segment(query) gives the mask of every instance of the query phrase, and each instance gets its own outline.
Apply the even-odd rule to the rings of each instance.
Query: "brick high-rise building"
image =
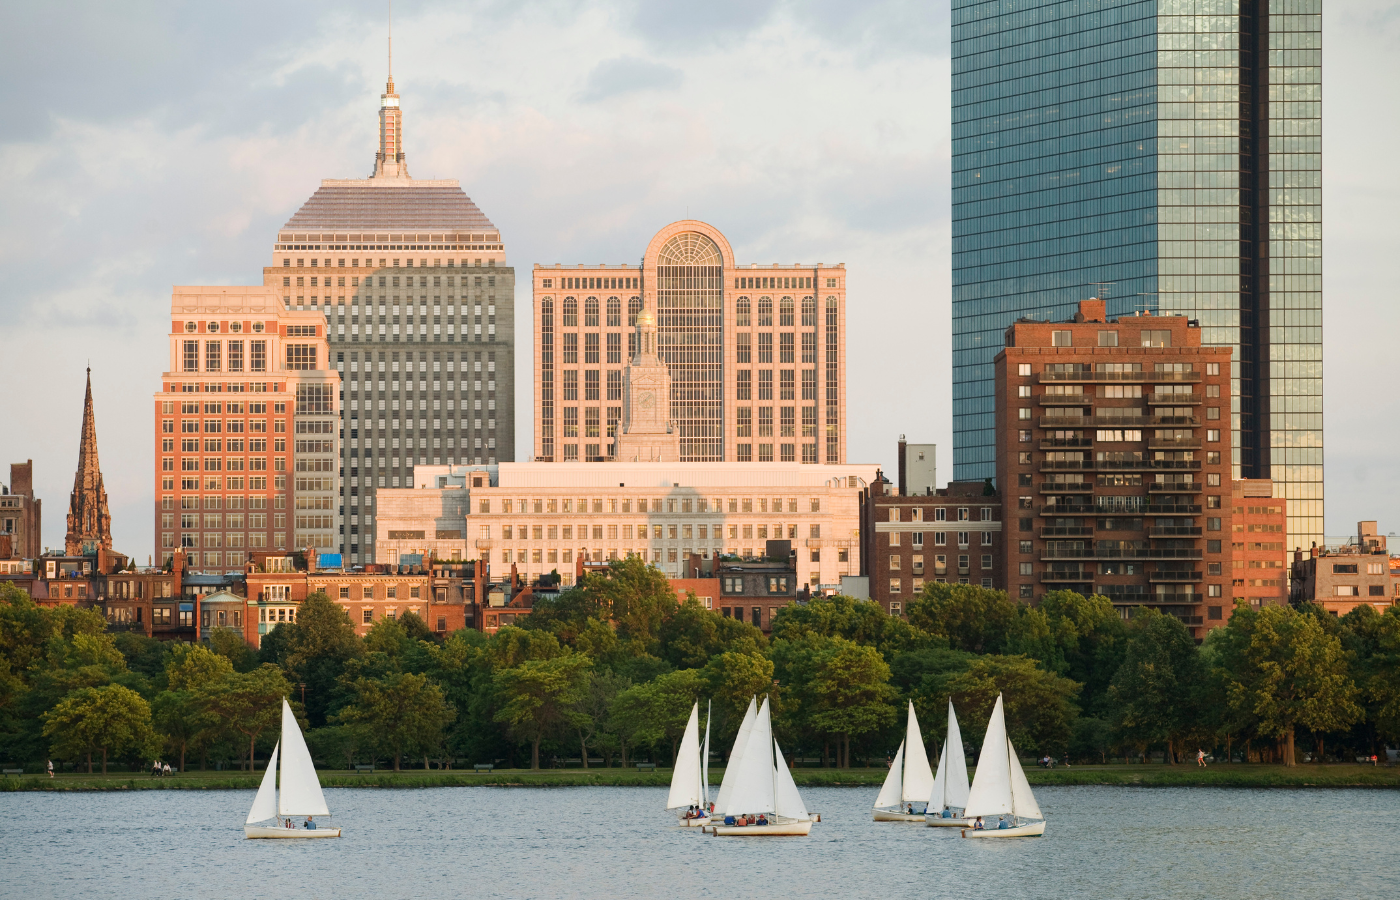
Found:
[[[67,520],[65,552],[68,556],[95,556],[99,550],[112,550],[111,518],[99,463],[91,385],[90,369],[88,369],[78,461]]]
[[[623,369],[635,353],[637,314],[644,307],[655,314],[659,357],[670,373],[669,417],[679,441],[681,462],[784,462],[840,464],[845,462],[845,317],[846,273],[843,265],[823,266],[737,264],[726,237],[707,223],[687,220],[669,224],[653,237],[638,265],[536,266],[533,271],[534,323],[534,458],[543,462],[613,460],[613,441],[623,413]]]
[[[335,367],[343,374],[340,508],[344,527],[335,544],[351,563],[373,560],[374,489],[411,485],[413,466],[461,463],[489,464],[514,460],[514,269],[508,266],[500,232],[453,180],[423,180],[410,177],[403,147],[403,111],[391,76],[380,102],[378,147],[372,174],[365,179],[327,179],[279,231],[263,283],[289,309],[314,311],[323,317]]]
[[[996,356],[996,477],[1006,504],[1006,583],[1011,596],[1033,602],[1048,591],[1062,588],[1108,596],[1121,609],[1149,604],[1184,620],[1198,638],[1206,627],[1225,623],[1231,598],[1230,348],[1202,346],[1200,328],[1186,317],[1139,315],[1108,319],[1103,301],[1084,301],[1070,322],[1019,321],[1006,330],[1004,350]]]
[[[337,467],[339,376],[329,359],[325,322],[317,312],[288,310],[277,295],[264,287],[176,287],[172,295],[169,368],[155,397],[155,494],[154,527],[158,557],[168,561],[183,548],[190,572],[240,572],[250,551],[318,549],[329,553],[339,544]]]
[[[42,548],[42,501],[35,496],[33,488],[33,464],[31,459],[24,463],[11,463],[9,484],[0,488],[0,537],[8,538],[8,550],[0,553],[0,558],[33,559],[40,555]]]

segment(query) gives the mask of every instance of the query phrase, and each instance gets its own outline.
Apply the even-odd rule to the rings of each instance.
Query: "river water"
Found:
[[[558,788],[330,789],[325,794],[345,837],[318,841],[248,841],[240,830],[254,791],[138,791],[127,794],[0,793],[0,897],[39,900],[46,898],[274,898],[278,900],[422,898],[788,898],[998,897],[1018,898],[1387,898],[1400,892],[1400,791],[1045,787],[1036,790],[1049,824],[1044,839],[964,841],[956,830],[870,821],[875,789],[806,788],[806,804],[824,818],[808,838],[718,838],[671,826],[662,788]]]

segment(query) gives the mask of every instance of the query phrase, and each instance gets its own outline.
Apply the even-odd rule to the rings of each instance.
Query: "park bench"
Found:
[[[23,768],[6,768],[2,770],[4,776],[16,775],[17,776],[25,774]]]
[[[374,764],[368,764],[366,765],[358,764],[354,766],[357,773],[362,773],[366,772],[370,773],[374,773]]]
[[[490,763],[482,763],[478,764],[474,764],[473,768],[477,772],[491,772],[494,768],[494,764]]]
[[[657,765],[653,762],[637,762],[635,765],[638,770],[649,770],[654,771]]]

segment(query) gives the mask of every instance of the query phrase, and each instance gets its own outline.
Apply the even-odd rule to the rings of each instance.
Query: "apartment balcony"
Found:
[[[1193,569],[1191,570],[1159,570],[1149,573],[1149,581],[1153,583],[1171,583],[1200,582],[1203,578],[1202,571]]]
[[[1039,468],[1041,472],[1069,471],[1094,471],[1111,472],[1134,471],[1199,471],[1202,466],[1201,460],[1087,460],[1043,460]]]
[[[1100,511],[1092,504],[1051,504],[1038,506],[1035,511],[1042,516],[1058,516],[1095,515]]]
[[[1091,406],[1095,399],[1092,394],[1043,394],[1037,398],[1040,406]]]
[[[1144,516],[1170,516],[1174,515],[1191,516],[1199,515],[1202,511],[1202,506],[1198,504],[1180,503],[1162,503],[1160,504],[1153,504],[1143,508],[1136,514]]]
[[[1081,569],[1054,571],[1047,571],[1040,573],[1039,580],[1043,583],[1054,583],[1058,584],[1069,583],[1088,583],[1093,581],[1093,574],[1091,570]]]
[[[1089,427],[1093,417],[1080,415],[1078,416],[1042,416],[1038,421],[1038,428],[1056,430],[1063,429],[1080,429]]]
[[[1147,394],[1147,401],[1149,405],[1199,405],[1202,401],[1201,395],[1196,393],[1154,393]]]
[[[1152,548],[1147,551],[1149,559],[1158,560],[1174,559],[1185,560],[1199,560],[1203,558],[1203,550],[1194,548]]]
[[[1202,536],[1202,528],[1198,526],[1160,526],[1149,529],[1149,536],[1156,538],[1197,537]]]
[[[1068,538],[1079,537],[1092,537],[1094,533],[1093,527],[1077,526],[1052,526],[1039,529],[1038,536],[1042,539]]]
[[[1196,481],[1182,481],[1160,482],[1153,481],[1147,485],[1149,493],[1162,494],[1197,494],[1203,490],[1203,483]]]
[[[1139,429],[1147,427],[1152,423],[1152,417],[1144,416],[1107,416],[1098,415],[1090,417],[1090,423],[1097,428],[1132,428]]]
[[[1078,438],[1074,439],[1044,439],[1039,442],[1039,449],[1044,450],[1056,450],[1082,448],[1087,449],[1092,447],[1094,443],[1092,439],[1086,438]]]
[[[1094,485],[1089,482],[1041,483],[1040,494],[1092,493]]]
[[[1198,427],[1202,424],[1200,418],[1195,416],[1171,416],[1155,415],[1148,417],[1148,423],[1154,426],[1173,427]]]
[[[1042,372],[1039,377],[1039,382],[1043,384],[1054,383],[1139,383],[1143,382],[1164,383],[1200,383],[1202,376],[1200,372],[1172,373],[1148,371],[1113,372],[1075,371],[1067,373],[1055,372]]]
[[[1190,450],[1199,449],[1203,446],[1200,438],[1159,439],[1148,437],[1148,448],[1154,450]]]

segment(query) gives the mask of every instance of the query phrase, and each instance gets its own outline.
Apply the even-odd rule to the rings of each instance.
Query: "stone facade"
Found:
[[[1345,615],[1358,606],[1368,604],[1383,614],[1389,606],[1400,603],[1400,558],[1388,554],[1386,537],[1378,532],[1375,521],[1358,522],[1356,540],[1338,548],[1319,548],[1315,545],[1307,551],[1295,550],[1292,564],[1290,601],[1295,604],[1314,603],[1337,617]]]
[[[95,555],[99,549],[111,551],[112,547],[111,518],[99,463],[91,385],[91,370],[88,368],[78,463],[67,519],[67,531],[65,539],[65,553],[70,556]]]
[[[32,560],[42,553],[42,501],[35,496],[33,488],[33,464],[30,460],[24,463],[11,463],[9,483],[0,488],[0,561]]]
[[[1289,594],[1288,552],[1286,548],[1287,518],[1285,498],[1278,496],[1270,479],[1236,480],[1232,486],[1231,535],[1232,598],[1234,604],[1244,603],[1254,608],[1287,603]],[[1207,623],[1228,620],[1230,605],[1209,604],[1207,610]]]

